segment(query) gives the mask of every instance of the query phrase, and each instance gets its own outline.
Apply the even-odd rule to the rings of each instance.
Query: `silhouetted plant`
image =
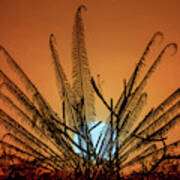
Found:
[[[139,168],[141,174],[138,174],[138,170],[134,169],[137,173],[134,177],[141,177],[145,175],[150,177],[164,161],[171,159],[180,159],[180,154],[173,152],[180,147],[180,141],[167,145],[165,142],[167,133],[179,122],[180,118],[179,109],[180,111],[180,90],[179,88],[166,99],[158,106],[154,108],[141,120],[140,115],[146,103],[147,98],[147,94],[144,89],[148,81],[155,70],[162,60],[168,49],[172,48],[175,54],[178,46],[174,43],[170,43],[165,46],[155,60],[140,82],[138,82],[139,77],[146,61],[146,57],[154,44],[159,38],[163,39],[163,34],[160,32],[155,33],[149,42],[128,81],[124,80],[124,88],[116,104],[112,98],[110,103],[106,100],[91,74],[88,62],[86,47],[85,46],[84,27],[81,15],[82,10],[87,8],[83,5],[77,8],[75,16],[75,23],[73,29],[72,55],[73,63],[73,70],[72,74],[73,82],[71,86],[61,64],[56,45],[55,36],[51,34],[49,40],[50,48],[54,64],[57,80],[57,84],[59,95],[62,101],[62,117],[58,116],[25,73],[2,45],[0,49],[2,60],[17,78],[11,81],[5,68],[0,68],[0,122],[6,131],[0,142],[1,149],[0,160],[1,165],[5,172],[11,166],[11,170],[6,177],[20,177],[19,170],[14,165],[20,164],[26,164],[25,169],[31,168],[32,172],[27,172],[34,176],[38,174],[34,171],[40,168],[49,171],[49,174],[43,172],[39,177],[41,178],[50,177],[53,171],[58,178],[67,178],[106,179],[121,179],[127,169],[135,167]],[[92,128],[87,127],[89,122],[95,121],[95,109],[94,105],[95,93],[98,98],[109,111],[110,114],[105,121],[109,126],[99,134],[98,141],[94,147],[91,135],[91,131],[103,122],[98,122]],[[72,134],[78,134],[78,143],[72,138]],[[163,148],[158,148],[157,143],[163,142]],[[75,152],[74,147],[78,148],[81,152],[79,155]],[[57,175],[56,172],[63,172],[67,175]],[[100,147],[98,152],[95,151],[99,145]],[[105,159],[108,151],[109,158]],[[115,153],[112,152],[115,146]],[[84,141],[86,146],[82,145]]]

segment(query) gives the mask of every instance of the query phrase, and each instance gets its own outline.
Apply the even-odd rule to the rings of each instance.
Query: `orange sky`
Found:
[[[156,43],[149,58],[148,64],[152,63],[153,59],[168,42],[175,42],[180,44],[180,0],[140,0],[134,1],[126,0],[80,0],[23,0],[0,0],[0,21],[1,25],[0,32],[0,42],[10,53],[13,56],[54,108],[58,112],[59,104],[54,75],[54,71],[48,42],[49,34],[54,33],[57,39],[61,60],[65,70],[70,79],[71,76],[71,50],[72,28],[74,20],[74,14],[78,5],[83,2],[87,6],[88,11],[82,15],[85,23],[86,37],[86,43],[88,51],[89,63],[94,76],[100,74],[103,81],[103,92],[107,100],[112,96],[117,99],[123,87],[123,79],[128,77],[135,66],[151,36],[157,31],[163,32],[165,37],[162,44]],[[148,107],[159,105],[158,104],[180,86],[180,79],[180,51],[173,57],[166,57],[151,79],[147,87],[148,97]],[[102,110],[97,112],[101,120],[104,116],[104,110],[99,103],[97,107]]]

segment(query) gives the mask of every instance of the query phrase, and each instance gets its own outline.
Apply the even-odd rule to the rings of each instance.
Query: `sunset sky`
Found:
[[[115,102],[122,91],[123,85],[123,79],[128,78],[142,54],[148,42],[156,31],[161,31],[164,35],[164,41],[160,44],[157,42],[148,56],[146,70],[165,45],[170,42],[175,42],[180,45],[180,0],[125,0],[69,0],[0,0],[0,21],[1,25],[0,32],[0,44],[4,46],[15,59],[53,107],[57,111],[59,111],[59,104],[52,58],[49,48],[49,37],[50,33],[54,33],[57,40],[60,58],[65,71],[71,80],[71,56],[72,28],[74,21],[74,15],[77,8],[82,3],[87,6],[88,11],[83,13],[86,35],[86,43],[91,71],[94,77],[99,73],[103,82],[102,86],[104,95],[108,101],[113,97]],[[151,106],[156,106],[180,86],[180,50],[174,57],[170,56],[171,51],[168,52],[159,67],[150,80],[146,89],[148,93],[148,98],[147,111]],[[97,102],[97,112],[100,121],[104,118],[106,114],[102,104]]]

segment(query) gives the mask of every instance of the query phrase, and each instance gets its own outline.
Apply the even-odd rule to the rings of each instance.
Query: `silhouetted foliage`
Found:
[[[172,130],[174,126],[180,122],[180,103],[179,99],[180,95],[180,88],[175,91],[156,108],[152,108],[146,116],[141,120],[140,115],[147,101],[147,94],[144,89],[148,81],[155,70],[162,60],[168,49],[172,48],[175,54],[178,46],[174,43],[170,43],[165,46],[155,60],[140,82],[138,82],[145,63],[147,55],[158,38],[163,39],[163,34],[160,32],[155,33],[149,42],[128,81],[124,80],[124,89],[115,105],[113,98],[109,103],[105,98],[92,75],[89,67],[85,42],[84,27],[81,14],[82,9],[87,9],[82,4],[77,10],[75,16],[75,23],[73,29],[72,55],[73,65],[73,70],[72,74],[73,82],[72,87],[68,80],[61,64],[56,45],[55,36],[51,33],[49,41],[57,79],[57,84],[59,95],[62,101],[62,117],[60,117],[47,102],[32,82],[4,47],[0,45],[0,52],[2,57],[1,62],[5,63],[7,68],[0,67],[0,125],[6,130],[0,141],[0,164],[3,174],[0,179],[86,179],[141,179],[145,177],[150,179],[177,178],[179,175],[179,166],[180,152],[178,152],[180,144],[180,139],[171,144],[166,144],[167,133]],[[109,115],[105,122],[110,126],[99,134],[98,141],[94,147],[90,132],[102,122],[99,122],[89,129],[87,123],[95,120],[95,109],[94,104],[95,94],[102,103],[109,111]],[[13,80],[9,77],[7,69],[12,70],[15,77]],[[78,144],[72,137],[72,134],[77,134],[79,138]],[[74,147],[80,148],[81,153],[77,154],[74,150]],[[108,160],[104,158],[108,151],[109,156]],[[156,146],[158,143],[162,143],[163,147]],[[165,171],[161,169],[168,165]],[[98,146],[100,146],[98,153],[96,150]],[[82,138],[86,145],[83,145]],[[112,152],[115,146],[115,153]],[[172,162],[178,162],[174,165]]]

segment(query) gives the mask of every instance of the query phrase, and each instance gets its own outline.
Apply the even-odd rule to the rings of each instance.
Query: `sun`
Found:
[[[115,152],[116,148],[116,144],[112,145],[112,148],[111,145],[109,144],[111,137],[114,142],[116,138],[116,133],[115,129],[114,131],[111,130],[111,126],[106,123],[99,121],[92,121],[94,122],[89,122],[79,129],[79,131],[81,134],[85,134],[83,131],[87,130],[90,131],[89,135],[96,153],[96,154],[99,158],[100,159],[105,159],[109,160],[110,155],[109,152],[111,153],[111,156],[113,156]],[[84,138],[83,138],[77,134],[75,134],[74,137],[74,142],[78,144],[80,146],[85,150],[87,151],[88,145]],[[74,149],[76,153],[77,153],[81,156],[87,156],[87,154],[88,153],[84,152],[75,145],[74,144]],[[95,160],[93,156],[92,155],[92,159]],[[112,149],[112,151],[110,151],[110,149],[111,147]]]

